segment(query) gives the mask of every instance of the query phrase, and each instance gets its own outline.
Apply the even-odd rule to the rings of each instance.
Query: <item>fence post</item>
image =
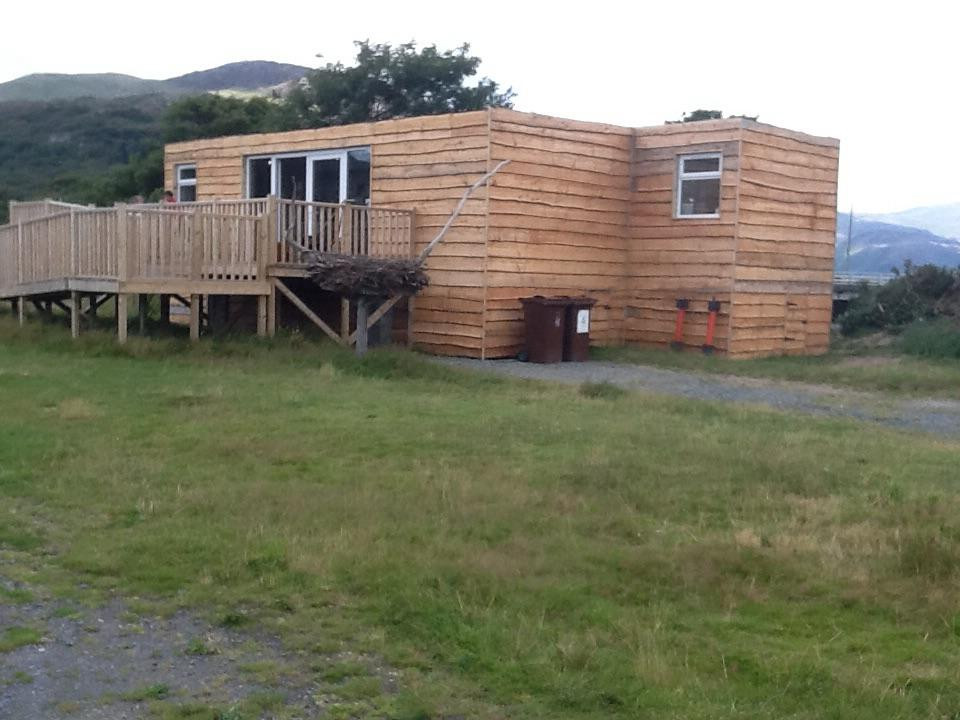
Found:
[[[200,279],[201,277],[203,231],[202,218],[198,209],[194,209],[192,214],[191,251],[191,279]]]
[[[23,244],[22,221],[18,221],[17,225],[18,229],[17,240],[17,279],[18,285],[23,283],[24,278],[23,265]]]
[[[117,268],[118,282],[122,283],[129,277],[128,254],[128,230],[127,215],[125,207],[121,205],[117,207],[117,245],[116,249],[117,255]]]

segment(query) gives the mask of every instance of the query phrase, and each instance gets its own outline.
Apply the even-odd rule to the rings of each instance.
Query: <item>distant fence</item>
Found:
[[[834,286],[854,286],[865,283],[872,286],[882,285],[897,277],[892,273],[835,273],[833,282]]]

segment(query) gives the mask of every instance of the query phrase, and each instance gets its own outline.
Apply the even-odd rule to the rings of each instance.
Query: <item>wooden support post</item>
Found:
[[[277,326],[277,292],[275,283],[271,280],[267,300],[267,308],[266,329],[268,337],[275,337]]]
[[[361,295],[356,302],[357,311],[356,352],[356,357],[363,357],[367,351],[368,339],[368,312],[367,299]]]
[[[168,325],[170,321],[170,295],[166,294],[160,294],[160,322],[165,325]]]
[[[70,296],[70,310],[71,332],[71,336],[75,339],[79,337],[80,323],[80,293],[76,291],[71,291]]]
[[[20,327],[24,327],[25,317],[25,298],[21,295],[18,299],[18,323]]]
[[[145,294],[141,293],[138,296],[138,313],[139,333],[142,337],[146,332],[146,324],[148,309],[149,296]]]
[[[257,295],[257,335],[260,337],[267,337],[268,324],[267,320],[268,314],[268,295]]]
[[[89,304],[87,313],[90,322],[93,323],[96,319],[99,306],[101,302],[100,298],[98,298],[97,294],[88,295]]]
[[[341,297],[340,335],[345,344],[348,342],[350,335],[350,300],[346,297]]]
[[[116,297],[116,308],[117,332],[118,342],[122,344],[127,341],[128,302],[127,296],[122,293],[118,293]]]
[[[407,323],[406,344],[408,348],[413,348],[413,326],[414,308],[415,304],[413,294],[407,297]]]
[[[191,341],[198,341],[200,336],[201,306],[201,295],[197,294],[192,294],[190,298],[190,337]]]

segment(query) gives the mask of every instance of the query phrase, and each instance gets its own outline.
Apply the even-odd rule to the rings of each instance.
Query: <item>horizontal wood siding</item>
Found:
[[[178,143],[166,146],[165,175],[167,186],[172,189],[175,163],[196,163],[198,200],[244,196],[244,158],[250,155],[367,146],[371,148],[371,203],[377,206],[416,209],[415,239],[418,250],[426,245],[448,218],[466,188],[486,171],[488,158],[488,112],[481,112],[403,119],[282,133],[246,135]],[[426,263],[431,282],[415,303],[413,330],[415,343],[430,352],[479,357],[482,351],[484,290],[483,281],[486,235],[486,188],[480,188],[466,204],[459,219]]]
[[[721,120],[637,129],[633,157],[625,298],[625,340],[629,343],[667,345],[673,338],[678,298],[690,301],[684,325],[684,344],[693,347],[702,346],[706,340],[709,301],[715,299],[721,302],[713,344],[721,351],[728,350],[730,315],[736,246],[737,192],[740,163],[739,148],[740,120]],[[723,152],[720,218],[700,219],[674,218],[678,155],[698,152]]]
[[[511,162],[492,180],[489,197],[489,225],[486,264],[485,357],[513,356],[523,348],[524,331],[521,298],[534,295],[586,295],[597,299],[589,333],[594,344],[622,343],[622,283],[626,264],[625,237],[627,218],[630,130],[606,125],[565,120],[507,110],[491,110],[490,166],[508,158]]]
[[[835,239],[837,173],[839,148],[836,141],[813,137],[756,124],[746,124],[742,135],[740,200],[733,302],[732,355],[745,357],[778,354],[821,354],[828,350],[832,302],[832,285]]]

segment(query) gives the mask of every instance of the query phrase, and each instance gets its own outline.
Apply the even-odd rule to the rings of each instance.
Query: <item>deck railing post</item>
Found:
[[[17,279],[18,285],[23,283],[24,279],[23,256],[23,240],[22,221],[18,221],[17,225],[18,229],[17,238]]]
[[[128,228],[126,207],[122,206],[118,206],[116,211],[117,213],[117,243],[116,250],[117,254],[116,263],[118,279],[118,283],[122,283],[129,278],[128,253]]]
[[[69,217],[70,239],[70,264],[69,275],[76,278],[79,274],[78,259],[79,253],[79,242],[75,212],[71,207]]]
[[[190,274],[192,279],[200,279],[202,274],[203,230],[203,221],[199,211],[195,208],[192,215],[191,273]]]

